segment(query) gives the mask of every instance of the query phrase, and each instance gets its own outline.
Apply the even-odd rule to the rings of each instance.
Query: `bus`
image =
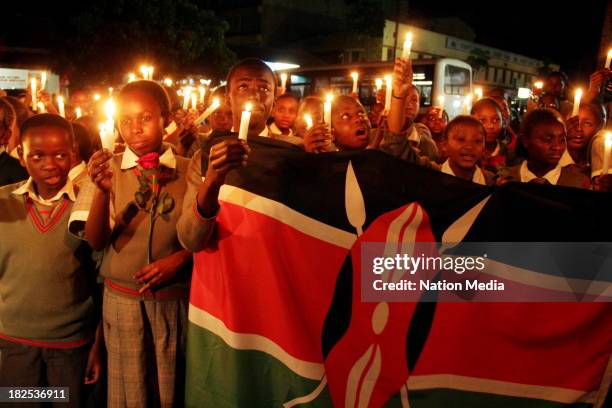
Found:
[[[386,61],[381,62],[369,62],[357,64],[347,64],[327,65],[303,67],[287,70],[288,75],[287,90],[301,97],[329,92],[340,94],[349,94],[352,89],[352,81],[351,72],[359,72],[358,92],[361,101],[367,106],[375,103],[376,87],[376,80],[392,73],[393,63]],[[419,89],[421,96],[421,108],[426,108],[433,105],[438,107],[444,96],[444,108],[451,119],[457,115],[468,112],[471,108],[472,80],[472,70],[469,64],[459,60],[446,58],[434,59],[412,59],[413,69],[413,84]]]

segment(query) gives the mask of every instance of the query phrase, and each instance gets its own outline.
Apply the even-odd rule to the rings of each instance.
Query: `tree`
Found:
[[[468,65],[469,63],[474,71],[481,71],[487,69],[489,65],[489,54],[485,50],[478,48],[473,48],[470,52],[470,54],[467,59]]]

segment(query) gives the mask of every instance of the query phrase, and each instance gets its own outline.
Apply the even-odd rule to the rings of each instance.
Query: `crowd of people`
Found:
[[[0,240],[0,387],[33,386],[69,386],[71,406],[106,400],[109,406],[179,406],[182,402],[187,301],[193,253],[205,249],[213,238],[220,190],[229,171],[249,165],[249,137],[266,137],[311,154],[377,149],[402,160],[488,187],[513,182],[537,183],[607,192],[612,188],[612,176],[605,173],[604,155],[606,112],[601,100],[612,74],[609,68],[595,72],[575,117],[565,96],[569,84],[563,73],[553,72],[545,78],[543,90],[532,98],[522,119],[515,117],[501,91],[494,89],[473,104],[470,114],[449,118],[441,106],[422,107],[409,60],[395,60],[390,108],[385,109],[383,94],[378,94],[376,102],[366,108],[355,94],[335,95],[330,120],[326,122],[323,98],[313,95],[300,98],[291,93],[280,94],[276,74],[262,61],[251,57],[230,68],[225,85],[215,88],[208,99],[218,98],[220,105],[203,124],[195,120],[207,106],[203,102],[194,109],[183,109],[176,90],[151,80],[131,81],[115,93],[117,104],[115,127],[119,138],[112,151],[101,146],[95,107],[82,91],[73,91],[64,119],[44,90],[37,95],[48,113],[35,113],[28,108],[30,95],[0,97]],[[245,104],[252,104],[247,140],[236,138]],[[102,382],[107,390],[101,394],[91,387]],[[76,106],[84,113],[77,119]],[[200,150],[203,142],[211,149]]]

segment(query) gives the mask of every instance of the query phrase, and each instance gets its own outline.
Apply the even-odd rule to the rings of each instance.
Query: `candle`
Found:
[[[605,64],[605,68],[608,69],[610,69],[612,58],[612,49],[611,47],[608,51],[606,60]]]
[[[41,89],[44,90],[46,86],[47,79],[47,75],[46,71],[43,71],[41,74]]]
[[[326,96],[326,100],[324,103],[324,122],[328,124],[331,129],[332,125],[332,117],[331,112],[332,106],[333,94],[329,93]]]
[[[412,32],[408,32],[405,39],[402,52],[401,58],[407,61],[410,57],[411,50],[412,46],[412,39],[413,37]]]
[[[212,103],[211,104],[194,122],[196,126],[200,124],[211,114],[220,106],[220,102],[218,98],[214,98]]]
[[[107,150],[112,153],[114,150],[114,137],[113,132],[108,131],[108,126],[104,123],[100,123],[98,127],[99,127],[99,132],[102,148]]]
[[[245,110],[243,111],[242,112],[239,131],[239,139],[243,140],[247,140],[248,132],[249,128],[249,124],[251,116],[251,111],[252,107],[251,103],[247,103],[245,106]]]
[[[353,83],[352,84],[352,93],[358,93],[358,79],[359,75],[357,72],[353,72],[349,75],[351,75]]]
[[[542,81],[538,81],[534,83],[534,87],[539,90],[541,90],[543,87],[543,83]]]
[[[57,98],[58,108],[60,116],[65,117],[65,111],[64,100],[62,96],[60,94]]]
[[[104,111],[107,119],[106,121],[105,130],[108,137],[112,137],[112,141],[114,144],[114,116],[116,111],[114,102],[112,98],[109,98],[104,105]]]
[[[478,100],[482,98],[483,96],[483,89],[479,87],[475,88],[474,92],[477,97],[476,100]]]
[[[577,116],[578,114],[581,98],[583,93],[582,89],[578,88],[575,92],[574,102],[573,109],[571,116],[572,117]]]
[[[376,90],[377,92],[381,90],[382,89],[383,81],[381,78],[377,78],[375,81]]]
[[[183,110],[187,110],[189,108],[189,104],[191,92],[191,87],[188,86],[184,88],[183,93]]]
[[[128,73],[128,82],[132,82],[135,81],[136,77],[134,73]]]
[[[100,95],[96,93],[96,94],[93,95],[94,102],[95,101],[99,101],[101,97]]]
[[[112,96],[114,88],[113,87],[109,87],[108,89],[109,93],[109,96]]]
[[[206,91],[206,88],[202,86],[200,86],[199,88],[198,86],[199,96],[199,103],[204,103]]]
[[[313,127],[313,121],[311,115],[307,114],[304,114],[304,119],[306,126],[306,128],[307,130]]]
[[[281,88],[280,93],[283,94],[286,92],[286,85],[288,76],[286,73],[282,73],[280,76],[281,80]]]
[[[440,109],[439,114],[439,118],[442,118],[443,116],[445,100],[445,97],[442,95],[441,94],[438,98],[439,105]]]
[[[197,96],[193,91],[191,94],[191,109],[193,110],[197,110]]]
[[[602,173],[600,174],[604,175],[608,174],[609,169],[610,155],[612,151],[612,132],[606,132],[604,142],[604,156],[603,158]]]
[[[142,75],[142,77],[145,81],[147,78],[148,70],[146,66],[142,65],[140,68],[140,71]]]
[[[385,76],[386,88],[385,109],[388,115],[391,106],[392,90],[392,77],[391,75],[387,75]]]
[[[168,87],[171,87],[173,84],[173,80],[170,78],[165,78],[164,81],[164,85]]]
[[[76,117],[77,119],[81,117],[82,115],[82,111],[80,107],[76,107],[75,112]]]
[[[472,95],[467,95],[464,100],[464,113],[465,115],[469,115],[470,113],[472,102]]]
[[[38,101],[37,106],[38,113],[46,113],[46,109],[45,106],[43,102],[39,102]]]
[[[31,81],[31,94],[32,110],[36,111],[38,109],[37,96],[36,78],[31,78],[30,83]]]
[[[153,80],[153,76],[154,68],[153,66],[149,66],[148,69],[148,78],[149,80]]]

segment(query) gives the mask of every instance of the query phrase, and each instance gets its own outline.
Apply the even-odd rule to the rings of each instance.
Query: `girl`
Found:
[[[123,87],[118,98],[118,123],[119,131],[127,146],[125,152],[115,155],[105,149],[95,152],[89,163],[89,175],[96,187],[85,227],[85,236],[93,248],[105,251],[100,271],[105,280],[103,307],[103,328],[108,357],[108,406],[156,406],[169,407],[181,405],[181,388],[176,388],[182,357],[188,281],[191,254],[181,248],[176,231],[176,224],[180,214],[186,186],[185,175],[189,161],[174,154],[171,147],[162,143],[164,130],[170,122],[170,106],[168,96],[161,86],[152,81],[134,81]]]
[[[445,140],[445,130],[448,124],[448,116],[446,112],[442,112],[440,116],[440,107],[430,106],[420,122],[425,125],[429,129],[431,136],[435,142],[438,150],[438,162],[443,163],[448,157],[447,152],[444,150],[446,145]]]
[[[567,149],[560,161],[561,166],[571,165],[586,175],[590,175],[590,151],[591,141],[593,137],[603,126],[605,122],[603,108],[595,102],[589,103],[581,103],[577,116],[569,118],[566,122],[567,126]]]

